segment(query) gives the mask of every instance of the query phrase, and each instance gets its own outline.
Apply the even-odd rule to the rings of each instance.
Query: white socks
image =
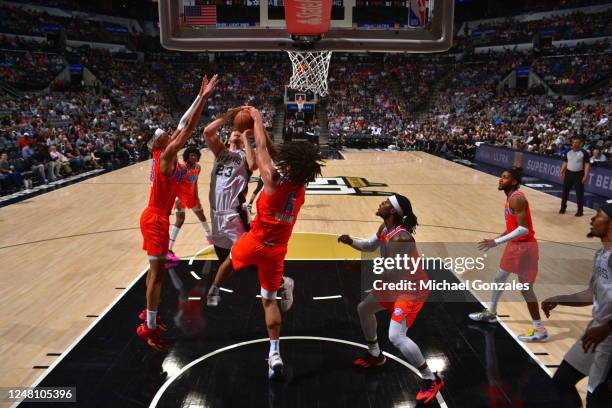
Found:
[[[173,225],[171,230],[170,235],[169,250],[173,250],[173,247],[176,239],[180,231],[180,227],[178,227],[175,225]]]
[[[147,314],[147,327],[151,330],[157,329],[156,328],[156,323],[157,311],[148,310],[148,308],[146,312]]]
[[[370,354],[375,357],[379,357],[381,352],[378,343],[376,339],[372,341],[367,341],[368,349],[369,354]]]
[[[273,355],[274,354],[280,354],[280,341],[279,339],[275,340],[270,339],[270,345],[269,356]]]
[[[533,320],[533,325],[534,329],[539,330],[544,329],[544,325],[543,325],[541,320]]]

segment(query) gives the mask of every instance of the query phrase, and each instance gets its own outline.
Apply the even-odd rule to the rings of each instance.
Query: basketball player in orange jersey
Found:
[[[201,153],[196,147],[190,146],[183,151],[183,163],[179,165],[185,173],[179,185],[175,204],[176,216],[175,223],[172,228],[170,234],[170,240],[168,258],[174,262],[180,261],[174,254],[173,247],[182,226],[185,220],[185,209],[191,209],[198,218],[205,231],[208,241],[211,242],[211,232],[206,219],[199,197],[197,184],[199,175],[201,171],[201,167],[198,163],[201,157]]]
[[[380,349],[377,340],[377,326],[376,313],[386,309],[392,314],[388,335],[390,341],[401,352],[408,362],[418,369],[422,378],[420,390],[416,397],[419,402],[428,403],[434,398],[444,384],[441,378],[431,371],[418,345],[407,336],[407,331],[413,324],[428,296],[428,291],[419,289],[420,282],[427,282],[430,278],[419,263],[415,268],[386,270],[375,278],[385,282],[396,282],[407,281],[414,282],[416,289],[403,291],[393,290],[383,290],[378,286],[373,288],[359,304],[357,308],[363,334],[368,345],[368,349],[362,358],[356,359],[353,363],[356,367],[368,368],[382,365],[387,361]],[[376,234],[368,239],[354,239],[347,235],[339,236],[338,241],[351,246],[359,251],[372,252],[379,248],[382,258],[394,258],[405,254],[414,259],[420,258],[418,252],[413,234],[418,222],[409,199],[399,194],[395,194],[380,204],[375,214],[384,220]]]
[[[184,174],[177,162],[177,154],[191,136],[200,118],[203,107],[218,81],[217,74],[209,81],[206,75],[203,80],[197,97],[192,105],[185,114],[171,137],[159,128],[149,143],[152,150],[152,164],[150,176],[151,188],[148,206],[143,212],[140,219],[140,226],[143,237],[143,249],[147,251],[150,265],[146,281],[146,291],[147,309],[138,316],[146,322],[137,327],[137,334],[150,346],[159,352],[165,348],[165,342],[162,337],[162,331],[166,328],[157,317],[157,313],[161,289],[164,279],[164,269],[169,243],[169,217],[176,198],[178,186]]]
[[[276,379],[282,376],[283,364],[280,354],[279,341],[281,322],[281,315],[277,302],[277,294],[283,282],[284,294],[280,309],[288,310],[293,300],[293,280],[284,277],[284,260],[287,250],[287,245],[299,212],[305,200],[305,187],[308,182],[315,180],[316,176],[321,174],[322,157],[317,147],[311,144],[302,142],[292,142],[281,145],[275,156],[275,163],[271,158],[269,146],[260,112],[252,107],[246,107],[254,121],[254,135],[256,146],[255,158],[265,186],[257,203],[257,213],[251,224],[251,230],[242,236],[233,247],[229,258],[222,264],[208,293],[207,305],[215,306],[220,302],[219,287],[234,271],[250,266],[256,266],[261,287],[261,294],[266,324],[270,342],[268,375],[270,379]],[[246,143],[246,148],[250,149],[250,144]]]
[[[547,332],[541,321],[537,298],[533,289],[538,271],[538,263],[539,255],[538,246],[533,227],[529,204],[523,192],[519,190],[522,174],[522,168],[513,168],[503,172],[499,181],[499,190],[503,190],[507,197],[504,209],[506,229],[502,235],[494,239],[485,239],[479,243],[479,249],[486,251],[492,248],[507,242],[495,280],[496,283],[504,283],[511,273],[518,275],[519,282],[529,284],[529,288],[521,291],[525,300],[533,322],[533,328],[517,338],[524,342],[545,342],[549,339]],[[481,312],[469,314],[470,318],[475,321],[493,323],[497,321],[497,305],[503,290],[494,290],[489,308]]]

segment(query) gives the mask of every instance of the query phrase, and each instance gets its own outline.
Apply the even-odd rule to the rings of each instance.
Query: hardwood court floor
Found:
[[[0,323],[0,386],[27,386],[42,374],[44,367],[51,365],[61,353],[75,341],[143,271],[147,265],[141,246],[138,216],[147,203],[149,163],[144,162],[0,209],[0,254],[2,261],[0,280],[0,305],[6,314]],[[405,194],[411,199],[420,224],[416,238],[418,242],[437,243],[439,251],[450,253],[457,248],[447,243],[460,243],[472,249],[481,238],[496,236],[504,230],[503,217],[504,194],[498,191],[496,177],[420,152],[359,152],[345,154],[346,160],[330,161],[324,169],[324,177],[342,176],[365,177],[368,181],[388,184],[364,189]],[[523,188],[529,198],[537,237],[541,241],[559,242],[546,249],[555,255],[540,260],[540,280],[559,283],[558,292],[569,293],[579,290],[587,284],[592,268],[592,251],[599,243],[585,238],[593,211],[587,208],[584,218],[573,218],[571,206],[566,216],[558,216],[559,199],[529,188]],[[376,231],[379,221],[374,213],[383,197],[359,195],[308,195],[294,231],[334,234],[348,233],[354,236],[368,237]],[[548,344],[528,345],[543,365],[558,365],[565,352],[579,335],[589,319],[590,308],[560,308],[548,326],[552,339]],[[189,258],[205,247],[202,229],[189,213],[175,248],[178,255]],[[510,316],[503,321],[515,333],[521,332],[530,325],[526,307],[520,302],[507,302],[500,305],[500,314]],[[199,189],[206,212],[212,154],[205,150]],[[484,271],[493,276],[495,269]]]

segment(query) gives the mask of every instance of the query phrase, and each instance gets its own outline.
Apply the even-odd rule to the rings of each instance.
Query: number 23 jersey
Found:
[[[246,154],[244,150],[230,151],[224,148],[216,157],[211,173],[211,181],[209,197],[209,201],[213,212],[236,210],[246,201],[246,195],[248,187],[248,182],[251,174],[246,163]]]

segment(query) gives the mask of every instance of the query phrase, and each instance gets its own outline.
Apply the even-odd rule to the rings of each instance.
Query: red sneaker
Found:
[[[156,318],[156,326],[162,331],[167,331],[167,327],[158,314]],[[146,322],[147,318],[147,312],[145,308],[138,316],[141,321]]]
[[[368,368],[374,366],[381,366],[386,362],[386,358],[382,352],[380,354],[378,357],[375,357],[366,351],[364,354],[364,356],[353,361],[353,365],[359,367],[364,368]]]
[[[420,392],[416,395],[416,400],[422,402],[426,404],[430,402],[436,396],[440,389],[444,386],[444,381],[434,372],[435,379],[433,380],[426,379],[422,380]]]
[[[155,329],[151,330],[147,327],[146,323],[142,323],[137,327],[136,331],[137,335],[143,339],[148,345],[157,351],[162,351],[167,347],[166,343],[162,337],[162,332],[158,325]]]

